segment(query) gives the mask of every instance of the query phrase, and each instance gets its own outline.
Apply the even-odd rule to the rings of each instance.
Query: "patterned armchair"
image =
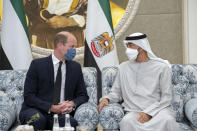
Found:
[[[0,131],[2,131],[13,130],[19,123],[19,118],[18,118],[22,103],[23,103],[23,94],[24,84],[26,73],[28,71],[10,70],[3,70],[5,71],[0,71]],[[92,130],[96,128],[99,121],[99,116],[97,110],[97,97],[96,74],[96,70],[95,68],[87,67],[83,67],[82,69],[85,83],[86,87],[89,97],[90,98],[88,102],[83,104],[79,107],[77,109],[74,117],[79,123],[81,125],[89,126]]]
[[[172,106],[176,113],[176,120],[179,124],[180,126],[182,131],[197,131],[197,102],[193,104],[189,101],[194,99],[192,98],[197,98],[197,65],[192,64],[188,65],[175,64],[173,65],[172,66],[172,82],[173,86],[172,87],[173,97],[172,102]],[[102,109],[99,117],[101,126],[106,130],[119,130],[119,123],[123,117],[124,113],[122,109],[120,104],[116,103],[105,107]],[[102,94],[103,96],[109,93],[110,89],[112,86],[117,73],[118,69],[117,67],[107,67],[103,69],[102,74]]]
[[[97,73],[95,68],[89,67],[83,67],[83,70],[82,68],[85,83],[89,98],[89,100],[88,102],[83,104],[79,107],[77,109],[75,113],[75,114],[74,118],[78,121],[79,125],[87,126],[91,128],[91,130],[92,130],[96,129],[99,121],[99,115],[97,109],[97,77]]]
[[[109,106],[105,106],[101,111],[100,113],[99,120],[101,125],[105,131],[110,130],[108,131],[112,130],[115,131],[119,129],[119,123],[122,119],[124,115],[124,112],[120,103],[111,103],[113,104],[109,104]],[[104,96],[108,94],[109,93],[114,81],[117,74],[118,68],[119,67],[105,67],[102,71],[102,96]]]

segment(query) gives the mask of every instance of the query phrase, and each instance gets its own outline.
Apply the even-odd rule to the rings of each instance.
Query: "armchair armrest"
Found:
[[[5,96],[0,96],[0,131],[5,131],[9,130],[9,129],[13,124],[15,122],[16,116],[15,106],[13,105],[13,101],[9,99],[9,96],[8,98],[6,94]]]
[[[193,98],[195,99],[191,99],[186,103],[184,109],[185,107],[185,113],[188,119],[193,125],[193,126],[197,127],[197,98]]]
[[[76,111],[74,117],[77,121],[78,121],[79,125],[91,127],[89,128],[92,130],[96,129],[99,121],[99,117],[97,109],[97,105],[93,103],[88,102],[86,103],[85,103],[79,106]]]
[[[106,130],[106,129],[113,130],[119,129],[119,123],[122,119],[124,116],[124,112],[121,105],[117,103],[112,103],[114,104],[109,104],[109,106],[107,106],[103,107],[103,108],[100,113],[100,123],[102,127]]]

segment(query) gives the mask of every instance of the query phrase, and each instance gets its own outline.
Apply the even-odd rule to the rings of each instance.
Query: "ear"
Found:
[[[60,42],[57,44],[57,48],[60,48],[63,44]]]

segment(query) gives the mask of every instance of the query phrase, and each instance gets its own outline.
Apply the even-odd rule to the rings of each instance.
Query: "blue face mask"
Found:
[[[76,49],[70,49],[66,52],[68,53],[64,55],[67,61],[68,60],[72,60],[76,55]]]

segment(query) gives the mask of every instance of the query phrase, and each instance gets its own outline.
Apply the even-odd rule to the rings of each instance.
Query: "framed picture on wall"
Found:
[[[77,55],[75,60],[82,60],[84,52],[85,34],[85,30],[87,10],[87,6],[88,0],[22,0],[25,8],[27,22],[29,33],[29,37],[32,49],[32,53],[34,58],[38,58],[43,57],[48,55],[52,52],[54,47],[53,40],[57,32],[63,31],[67,31],[73,33],[76,37],[78,41],[77,51]],[[115,34],[115,39],[118,39],[125,31],[127,27],[132,21],[137,11],[140,0],[126,0],[122,1],[118,0],[110,0],[110,4],[111,8],[112,18]],[[2,18],[2,6],[3,0],[0,0],[1,5],[0,14]]]

